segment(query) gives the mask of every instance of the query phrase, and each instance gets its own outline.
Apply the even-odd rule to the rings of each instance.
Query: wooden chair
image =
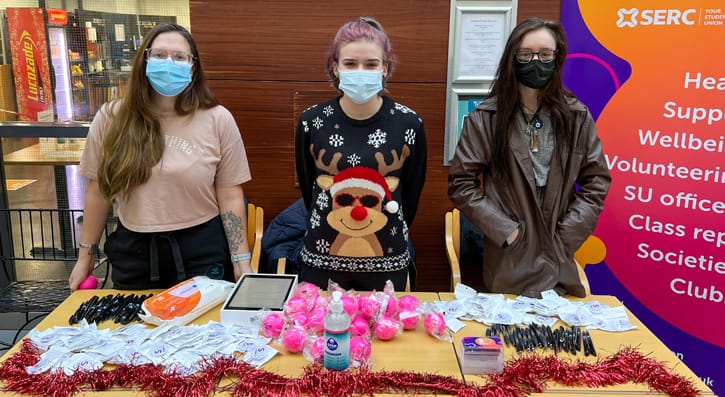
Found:
[[[277,265],[277,274],[285,274],[286,272],[286,258],[284,257],[280,257],[282,258],[278,258]]]
[[[252,271],[258,272],[261,256],[261,250],[262,246],[261,241],[263,236],[264,226],[263,224],[264,220],[264,211],[262,207],[259,207],[249,202],[247,206],[248,239],[249,249],[252,254],[251,263]]]
[[[445,242],[446,252],[451,272],[450,291],[454,291],[455,285],[461,282],[461,275],[459,257],[460,259],[460,212],[458,209],[454,209],[445,213]]]
[[[455,285],[461,282],[460,260],[461,244],[461,217],[459,209],[454,209],[445,213],[445,240],[446,252],[451,272],[451,291],[454,291]],[[580,279],[585,288],[587,295],[591,293],[587,276],[583,269],[585,265],[575,259]],[[577,256],[575,252],[575,257]]]

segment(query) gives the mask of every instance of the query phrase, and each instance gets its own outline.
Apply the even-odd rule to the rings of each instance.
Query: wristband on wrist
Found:
[[[90,256],[94,256],[97,254],[98,250],[98,243],[90,244],[79,242],[79,247],[82,248],[87,248],[88,250],[88,255]]]
[[[247,252],[248,253],[231,254],[231,262],[247,261],[251,259],[252,255],[251,253]]]

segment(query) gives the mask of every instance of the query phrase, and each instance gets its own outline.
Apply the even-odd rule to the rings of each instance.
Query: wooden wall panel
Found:
[[[449,4],[445,1],[388,0],[354,1],[234,0],[192,1],[191,6],[191,30],[199,44],[209,77],[216,78],[249,80],[326,81],[325,58],[329,44],[338,28],[345,22],[364,16],[374,16],[381,21],[393,44],[394,51],[400,62],[400,67],[393,76],[394,81],[417,82],[441,82],[441,72],[444,80],[447,61],[448,25]]]
[[[560,18],[561,10],[561,0],[519,0],[518,5],[518,21],[532,17],[539,17],[547,19],[557,20]]]
[[[449,18],[449,0],[369,0],[364,2],[345,0],[330,2],[306,0],[230,0],[196,1],[190,1],[191,26],[213,90],[234,115],[243,136],[254,179],[244,187],[249,198],[265,209],[265,223],[300,196],[294,177],[294,148],[295,108],[306,107],[305,101],[330,98],[336,94],[327,81],[324,65],[325,53],[332,37],[341,24],[361,16],[374,16],[380,20],[391,38],[399,64],[388,86],[392,98],[415,109],[424,119],[429,153],[426,183],[417,216],[410,232],[418,257],[418,291],[441,291],[449,288],[449,272],[444,249],[443,213],[453,207],[447,196],[448,167],[443,166],[443,159]],[[560,0],[520,0],[518,6],[518,20],[535,15],[556,20],[559,16]],[[471,284],[478,285],[479,280],[470,280]]]

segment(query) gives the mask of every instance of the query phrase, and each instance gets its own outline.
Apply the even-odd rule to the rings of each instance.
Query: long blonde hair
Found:
[[[192,80],[188,87],[176,98],[175,110],[178,115],[187,115],[199,109],[209,109],[219,104],[218,100],[209,89],[204,74],[201,60],[195,43],[188,30],[178,24],[166,24],[155,27],[144,39],[135,57],[129,81],[129,87],[124,97],[100,110],[108,113],[110,122],[103,140],[98,176],[99,189],[105,198],[111,200],[120,195],[127,195],[136,187],[144,183],[150,178],[152,168],[161,160],[164,150],[165,144],[159,121],[159,115],[152,101],[154,91],[145,75],[146,58],[145,53],[159,34],[170,32],[178,32],[188,41],[194,60]]]

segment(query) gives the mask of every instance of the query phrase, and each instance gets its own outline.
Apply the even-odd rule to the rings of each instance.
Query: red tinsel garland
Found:
[[[647,384],[653,390],[677,397],[699,396],[698,392],[691,381],[673,373],[663,364],[645,356],[633,348],[626,348],[593,364],[580,361],[569,361],[553,356],[528,355],[507,363],[502,374],[490,375],[487,384],[479,386],[467,384],[454,377],[398,371],[385,371],[375,372],[367,368],[342,372],[326,370],[318,365],[309,365],[300,378],[289,378],[256,368],[240,360],[232,358],[218,358],[207,361],[201,371],[191,376],[182,376],[157,365],[120,365],[113,369],[82,372],[69,376],[59,371],[32,375],[27,373],[25,368],[38,362],[41,353],[29,340],[25,340],[21,350],[6,360],[0,368],[0,378],[4,383],[4,389],[22,394],[58,397],[66,397],[82,391],[103,391],[115,386],[140,390],[159,397],[202,397],[223,391],[230,393],[235,397],[266,396],[270,397],[321,396],[332,395],[342,397],[390,392],[451,394],[461,397],[521,397],[533,392],[543,392],[548,381],[563,385],[594,388],[622,384],[630,382]],[[222,378],[234,380],[225,387],[218,384]]]

